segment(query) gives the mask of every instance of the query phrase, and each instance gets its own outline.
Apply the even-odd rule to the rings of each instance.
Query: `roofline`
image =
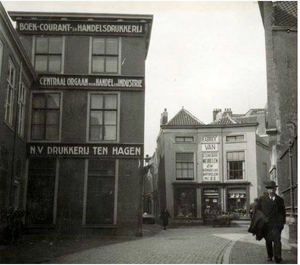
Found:
[[[50,19],[57,18],[62,18],[60,17],[66,18],[81,19],[86,20],[91,18],[102,19],[112,19],[110,20],[116,19],[137,20],[153,20],[153,15],[145,14],[125,14],[119,13],[121,14],[115,13],[111,14],[111,13],[79,13],[72,12],[74,13],[62,12],[37,12],[11,11],[7,11],[10,16],[14,21],[21,20],[25,18],[27,19],[31,17]]]
[[[11,22],[3,5],[0,0],[0,12],[4,21],[5,24],[12,36],[13,40],[22,56],[24,61],[25,61],[30,72],[32,76],[35,80],[39,77],[38,76],[24,48]]]
[[[244,127],[255,127],[259,125],[259,123],[241,123],[237,124],[217,124],[199,125],[160,125],[161,129],[199,129],[216,128],[225,128]]]
[[[143,22],[148,25],[148,29],[146,33],[146,54],[145,58],[147,58],[148,53],[149,49],[152,29],[153,20],[154,16],[147,14],[125,14],[111,13],[113,14],[106,13],[100,14],[102,13],[77,13],[57,12],[53,13],[49,12],[30,12],[8,11],[9,15],[13,21],[19,21],[26,20],[34,18],[35,19],[40,19],[49,20],[49,21],[66,19],[72,21],[90,21],[92,20],[100,22],[101,21],[136,22]]]

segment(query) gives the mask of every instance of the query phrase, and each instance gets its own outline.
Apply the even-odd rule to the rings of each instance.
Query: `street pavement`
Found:
[[[68,264],[221,264],[274,264],[274,262],[267,262],[264,240],[256,241],[254,235],[247,233],[247,226],[218,227],[200,226],[173,227],[162,231],[158,225],[145,225],[143,228],[144,236],[140,238],[132,237],[106,237],[84,238],[51,238],[35,241],[31,238],[27,238],[23,243],[18,246],[10,246],[0,248],[0,263],[33,263]],[[297,256],[296,252],[291,250],[289,245],[284,243],[283,246],[283,264],[297,264]]]

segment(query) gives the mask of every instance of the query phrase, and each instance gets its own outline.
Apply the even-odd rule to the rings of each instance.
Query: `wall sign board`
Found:
[[[44,88],[95,88],[99,89],[101,88],[120,89],[136,89],[141,90],[144,86],[144,78],[140,77],[135,77],[103,76],[95,76],[87,75],[89,76],[75,75],[61,75],[41,74],[38,78],[39,87]]]
[[[28,143],[27,146],[27,156],[47,156],[79,157],[93,157],[128,158],[143,158],[143,144],[73,144],[51,143]]]
[[[143,36],[146,32],[146,24],[141,22],[105,22],[85,21],[87,22],[67,21],[35,21],[29,20],[27,21],[23,20],[21,21],[17,21],[17,31],[22,34],[59,34],[86,35],[91,35],[95,34],[100,35],[133,36]]]

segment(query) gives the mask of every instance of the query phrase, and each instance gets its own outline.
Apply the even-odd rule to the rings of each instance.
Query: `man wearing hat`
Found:
[[[272,261],[274,256],[276,263],[280,263],[282,260],[281,254],[282,250],[281,237],[281,232],[284,226],[286,218],[285,207],[283,198],[282,198],[276,194],[277,184],[273,181],[269,181],[264,184],[268,192],[265,195],[260,197],[257,204],[257,209],[263,212],[267,219],[265,241],[266,239],[266,245],[268,257],[268,261]]]

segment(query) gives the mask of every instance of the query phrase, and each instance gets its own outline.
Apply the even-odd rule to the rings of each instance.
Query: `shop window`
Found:
[[[56,159],[51,158],[34,158],[36,159],[31,159],[29,163],[28,178],[27,204],[26,209],[26,221],[27,225],[49,225],[53,224],[54,206],[55,185],[56,175]]]
[[[115,141],[117,138],[117,126],[118,108],[117,110],[118,102],[118,98],[117,94],[90,94],[90,109],[89,132],[89,141]]]
[[[194,178],[194,154],[192,153],[176,153],[176,179],[179,180],[193,180]]]
[[[19,90],[18,101],[18,112],[19,110],[18,117],[18,134],[23,137],[24,137],[24,133],[25,117],[26,98],[26,94],[27,90],[24,84],[25,83],[22,83]]]
[[[238,189],[228,189],[227,198],[227,211],[236,213],[241,216],[247,216],[247,207],[246,200],[247,202],[246,193],[246,189],[240,188]]]
[[[96,37],[92,38],[92,63],[91,72],[94,73],[98,73],[117,74],[118,72],[119,62],[119,42],[118,38],[104,38],[102,38]]]
[[[34,93],[32,100],[32,113],[31,136],[31,140],[41,140],[54,141],[59,140],[60,119],[61,97],[61,93]]]
[[[175,195],[175,199],[174,208],[175,206],[174,213],[175,217],[183,217],[187,218],[196,217],[197,215],[196,208],[196,190],[194,189],[181,188],[174,190]]]
[[[194,142],[194,137],[181,137],[177,136],[179,137],[175,137],[175,141],[178,142],[190,142],[188,143]]]
[[[226,142],[239,142],[244,141],[244,135],[237,135],[233,136],[226,136]]]
[[[14,92],[16,88],[16,68],[14,64],[13,64],[11,60],[9,60],[8,70],[7,81],[7,91],[5,103],[5,121],[11,126],[12,126],[13,120],[14,100]]]
[[[115,160],[108,160],[90,159],[88,162],[88,176],[87,193],[86,216],[86,224],[90,225],[113,224],[114,218],[114,208],[115,186]]]
[[[243,151],[239,152],[228,152],[227,155],[227,174],[229,180],[235,180],[244,179],[245,175],[245,155]]]
[[[63,45],[63,41],[62,37],[46,36],[42,36],[44,37],[36,37],[35,50],[35,67],[36,71],[40,72],[61,73],[62,71],[62,57]]]

